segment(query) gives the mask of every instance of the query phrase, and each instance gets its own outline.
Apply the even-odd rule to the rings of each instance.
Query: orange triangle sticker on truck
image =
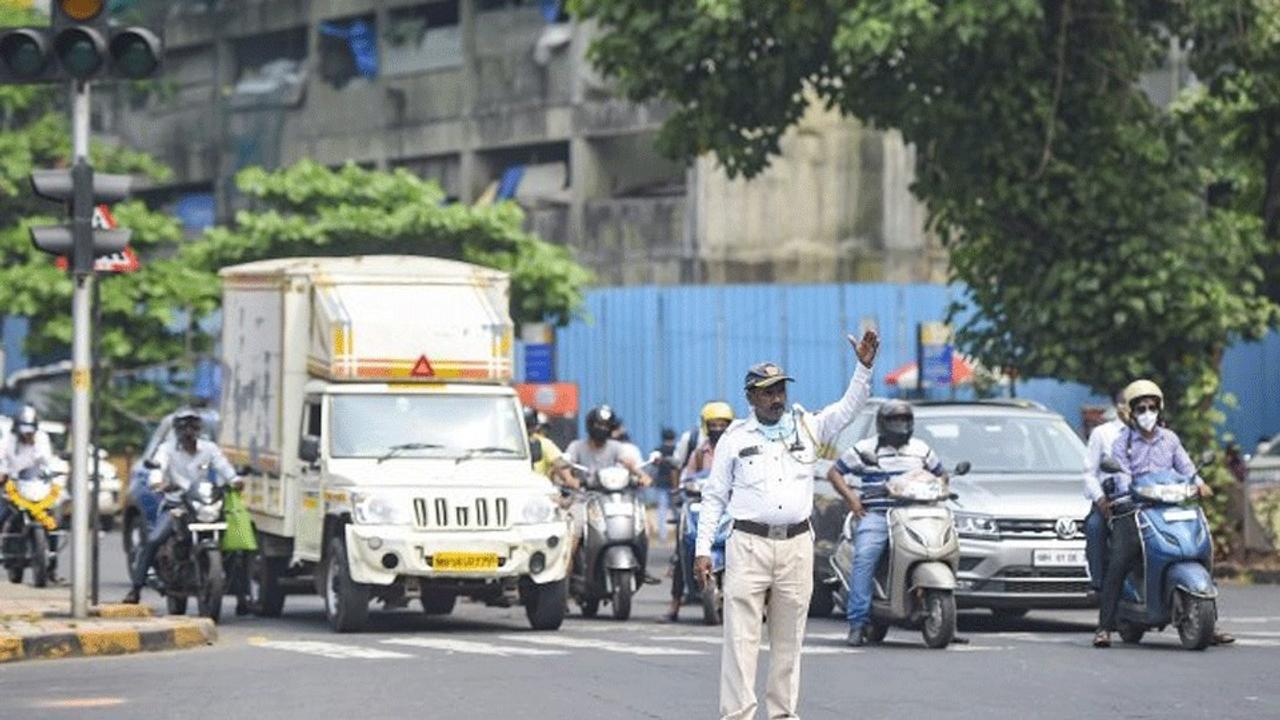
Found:
[[[411,371],[411,376],[418,377],[433,377],[435,372],[426,355],[422,354]]]

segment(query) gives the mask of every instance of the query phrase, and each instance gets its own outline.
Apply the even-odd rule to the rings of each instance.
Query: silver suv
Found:
[[[956,598],[960,607],[988,608],[1001,617],[1017,617],[1034,608],[1088,607],[1097,603],[1090,587],[1084,552],[1083,521],[1090,507],[1083,495],[1085,445],[1062,417],[1034,402],[1015,400],[969,402],[923,402],[915,404],[915,435],[935,449],[947,468],[967,459],[973,466],[969,475],[952,479],[952,490],[959,496],[953,505],[961,548]],[[841,435],[836,445],[842,451],[857,440],[874,434],[874,413],[880,402],[872,401]],[[843,516],[843,508],[825,482],[825,475],[817,486],[815,522]],[[826,591],[832,580],[816,568],[815,615],[831,611]],[[822,531],[834,522],[817,522],[817,555],[822,556],[830,543]]]

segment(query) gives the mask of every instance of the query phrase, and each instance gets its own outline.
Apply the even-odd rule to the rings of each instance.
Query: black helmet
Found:
[[[914,429],[914,417],[912,408],[910,404],[901,400],[890,400],[879,407],[876,417],[876,430],[881,444],[893,447],[902,447],[911,439]]]
[[[585,422],[588,435],[599,442],[608,439],[618,424],[618,417],[609,405],[601,405],[593,408],[586,415]]]
[[[538,413],[536,409],[532,407],[526,406],[523,409],[524,424],[527,430],[532,430],[538,426]]]

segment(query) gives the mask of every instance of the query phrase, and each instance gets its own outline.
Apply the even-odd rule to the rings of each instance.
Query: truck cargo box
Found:
[[[364,256],[344,258],[295,258],[255,262],[223,269],[223,318],[222,351],[225,372],[220,443],[236,462],[248,463],[267,472],[278,471],[280,457],[296,452],[302,388],[309,377],[335,382],[422,383],[507,383],[512,375],[512,323],[508,310],[508,277],[502,272],[461,262],[414,256]],[[283,498],[261,498],[261,505],[283,512]]]

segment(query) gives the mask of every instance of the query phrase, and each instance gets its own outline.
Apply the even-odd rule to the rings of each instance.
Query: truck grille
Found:
[[[435,498],[415,498],[413,502],[417,528],[426,529],[487,530],[508,528],[510,525],[507,498],[497,498],[477,497],[465,501],[439,497]]]
[[[1019,539],[1084,539],[1083,520],[1075,520],[1075,533],[1069,538],[1060,538],[1056,530],[1056,519],[1047,519],[997,518],[996,523],[1001,536]]]

